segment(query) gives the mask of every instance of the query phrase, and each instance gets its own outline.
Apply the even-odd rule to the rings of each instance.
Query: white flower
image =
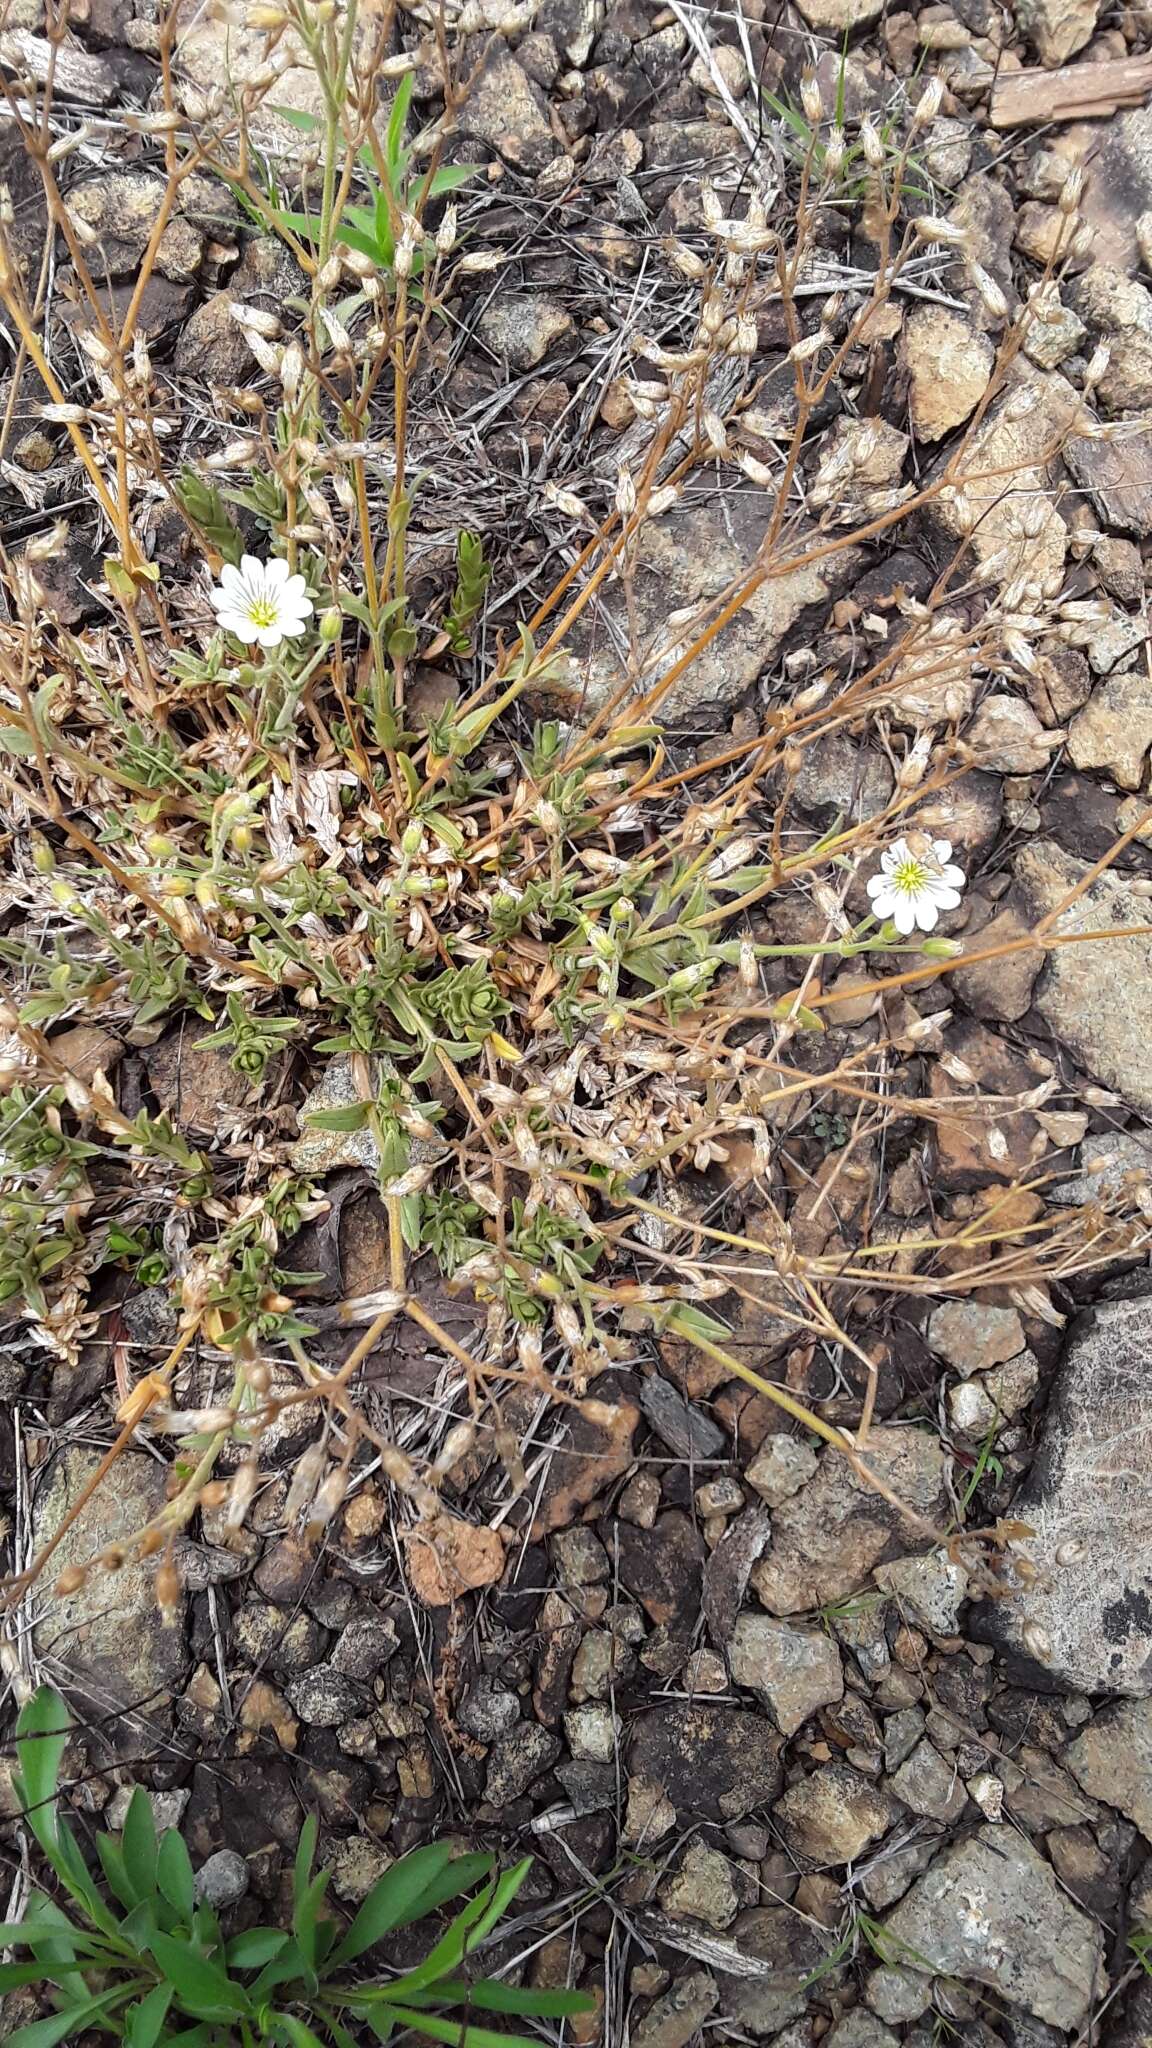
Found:
[[[900,935],[908,936],[917,928],[930,932],[935,927],[941,910],[957,908],[966,877],[963,870],[950,863],[951,843],[946,840],[922,841],[918,850],[902,837],[881,855],[881,873],[869,880],[867,887],[875,916],[882,921],[891,919]]]
[[[305,630],[305,620],[314,612],[303,575],[290,575],[287,560],[275,557],[265,563],[246,553],[239,567],[227,563],[221,568],[220,585],[209,593],[220,626],[248,645],[257,644],[266,649],[276,648],[283,640],[301,636]]]

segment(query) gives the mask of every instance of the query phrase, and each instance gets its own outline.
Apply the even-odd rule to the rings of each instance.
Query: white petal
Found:
[[[282,637],[293,638],[302,636],[307,628],[304,621],[281,616],[277,625],[277,630]]]
[[[870,878],[866,885],[867,892],[871,897],[875,898],[888,887],[888,878],[884,873]]]
[[[891,890],[878,891],[873,898],[872,905],[873,914],[882,922],[892,917],[898,904],[904,900]]]
[[[937,860],[941,863],[945,863],[950,859],[952,848],[952,843],[945,839],[932,841],[932,850]]]
[[[289,565],[284,557],[271,557],[264,566],[263,571],[265,587],[268,592],[278,592],[287,586],[289,578]]]
[[[894,901],[890,914],[901,936],[909,936],[916,927],[916,912],[913,900],[903,895]]]
[[[959,907],[961,900],[959,892],[951,889],[934,886],[931,893],[932,900],[938,909],[951,910]]]
[[[218,623],[221,628],[248,644],[252,644],[257,636],[249,615],[240,611],[232,610],[219,613]]]
[[[901,838],[894,842],[892,846],[883,852],[881,858],[882,866],[887,872],[892,873],[905,861],[910,858],[909,850],[905,839]]]
[[[246,587],[240,571],[236,565],[227,562],[222,565],[220,573],[220,585],[222,590],[239,598],[245,591]]]
[[[914,906],[914,921],[925,931],[931,931],[937,923],[939,914],[936,902],[922,894],[916,900]]]
[[[303,599],[307,598],[307,588],[305,579],[302,574],[295,574],[287,578],[281,595],[284,602],[297,603]],[[311,609],[311,601],[309,597],[308,604]]]
[[[966,880],[965,871],[951,863],[942,867],[939,879],[943,881],[949,888],[963,888]]]
[[[267,649],[273,649],[279,645],[283,637],[283,631],[280,622],[276,622],[268,626],[262,626],[256,632],[255,636],[260,646]]]

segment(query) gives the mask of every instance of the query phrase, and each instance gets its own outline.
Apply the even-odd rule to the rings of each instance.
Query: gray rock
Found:
[[[165,192],[164,180],[145,171],[107,172],[70,190],[66,206],[70,216],[99,246],[89,259],[98,273],[106,271],[113,276],[131,274],[141,262],[161,210]],[[195,277],[203,255],[204,233],[178,208],[163,228],[156,254],[156,268],[161,275],[178,282]]]
[[[195,1874],[194,1887],[197,1898],[219,1911],[236,1903],[245,1896],[249,1886],[249,1871],[246,1859],[235,1850],[223,1848],[210,1855]]]
[[[1081,2024],[1095,1997],[1100,1963],[1100,1937],[1092,1921],[1071,1904],[1059,1887],[1050,1867],[1023,1837],[1005,1827],[989,1825],[943,1852],[885,1921],[888,1936],[903,1945],[901,1955],[908,1967],[983,1985],[1045,2021],[1072,2031]]]
[[[747,1613],[740,1615],[726,1652],[733,1681],[757,1692],[772,1713],[777,1726],[786,1737],[796,1732],[819,1707],[842,1699],[845,1690],[840,1655],[835,1643],[822,1630],[801,1628],[766,1614]]]
[[[890,1774],[895,1772],[913,1752],[924,1733],[925,1717],[922,1709],[914,1706],[900,1709],[890,1715],[884,1723],[884,1756],[885,1768]]]
[[[883,1912],[907,1894],[914,1881],[930,1866],[942,1838],[938,1833],[923,1833],[912,1838],[895,1837],[870,1859],[860,1879],[860,1889],[868,1905],[876,1912]]]
[[[952,541],[967,540],[976,558],[1000,584],[1007,584],[1022,576],[1048,590],[1063,572],[1068,532],[1050,500],[1049,479],[1054,450],[1071,427],[1082,420],[1082,402],[1070,383],[1057,372],[1046,373],[1018,364],[1018,373],[966,440],[958,477],[968,502],[967,509],[957,505],[952,489],[944,489],[929,511],[930,523]],[[979,514],[970,534],[967,526],[973,505]]]
[[[889,1794],[846,1764],[833,1761],[792,1785],[773,1809],[789,1850],[805,1868],[835,1866],[855,1862],[865,1850],[889,1831],[900,1810]]]
[[[1088,42],[1095,31],[1100,0],[1017,0],[1016,13],[1017,24],[1035,48],[1042,64],[1049,69],[1063,65]]]
[[[800,1438],[784,1433],[773,1433],[766,1437],[744,1476],[748,1484],[772,1507],[790,1498],[815,1474],[818,1464],[817,1456],[811,1445]]]
[[[1095,1202],[1117,1191],[1130,1172],[1152,1177],[1152,1133],[1135,1130],[1091,1134],[1084,1139],[1081,1150],[1081,1172],[1074,1178],[1060,1183],[1046,1192],[1049,1203],[1065,1206],[1080,1206]]]
[[[175,1622],[166,1626],[156,1603],[154,1565],[127,1565],[116,1574],[92,1570],[74,1595],[59,1598],[49,1588],[69,1566],[82,1565],[108,1545],[122,1543],[147,1525],[165,1504],[165,1468],[131,1450],[118,1459],[54,1554],[51,1569],[38,1596],[39,1617],[32,1634],[36,1652],[66,1665],[76,1690],[107,1707],[135,1706],[144,1712],[162,1706],[187,1669],[188,1657],[184,1631],[185,1599],[179,1596]],[[35,1499],[33,1527],[35,1549],[54,1537],[100,1463],[100,1453],[73,1444],[51,1463]]]
[[[659,1437],[676,1456],[696,1460],[714,1460],[722,1454],[727,1443],[724,1433],[698,1405],[688,1401],[679,1389],[658,1375],[652,1375],[643,1382],[640,1391],[640,1403],[646,1418]]]
[[[584,1587],[601,1584],[611,1576],[611,1566],[604,1547],[592,1530],[580,1523],[567,1530],[556,1532],[551,1541],[551,1550],[561,1581],[566,1585]]]
[[[1034,1354],[1026,1350],[1003,1365],[951,1388],[947,1396],[950,1421],[957,1430],[981,1438],[996,1426],[1013,1417],[1030,1405],[1038,1390],[1040,1374],[1039,1364]]]
[[[1152,740],[1152,684],[1140,671],[1109,676],[1094,689],[1085,707],[1077,713],[1068,730],[1068,754],[1075,768],[1102,768],[1125,790],[1140,789]],[[1146,630],[1143,618],[1123,616],[1109,624],[1130,643],[1132,629],[1141,637]],[[1100,667],[1096,640],[1088,648],[1095,669]],[[1119,659],[1131,649],[1122,643],[1118,650]]]
[[[703,1970],[683,1975],[658,1999],[631,2033],[632,2048],[686,2048],[715,2009],[719,1995],[715,1979]]]
[[[890,1783],[892,1791],[914,1812],[922,1816],[949,1823],[958,1819],[967,1804],[967,1793],[953,1763],[943,1758],[930,1742],[923,1740],[892,1776]]]
[[[1152,1037],[1152,939],[1136,936],[1062,945],[1050,952],[1033,994],[1034,1007],[1056,1037],[1093,1075],[1142,1112],[1152,1115],[1152,1067],[1147,1056]],[[1089,872],[1089,864],[1064,852],[1054,841],[1037,841],[1025,847],[1016,861],[1016,884],[1031,914],[1038,920],[1054,909]],[[1106,872],[1089,885],[1059,920],[1059,930],[1067,934],[1146,924],[1146,900],[1132,895],[1122,875]]]
[[[1071,436],[1063,451],[1065,460],[1077,483],[1088,492],[1101,523],[1122,533],[1145,537],[1152,533],[1152,432],[1145,430],[1107,441]]]
[[[498,1686],[494,1681],[479,1678],[458,1709],[457,1719],[463,1730],[481,1742],[490,1742],[509,1732],[521,1719],[521,1701],[516,1693]]]
[[[347,1677],[363,1681],[372,1680],[396,1652],[399,1640],[395,1624],[386,1616],[363,1616],[352,1621],[344,1628],[333,1649],[330,1660],[332,1669]]]
[[[1152,1332],[1152,1294],[1100,1304],[1073,1324],[1052,1391],[1037,1455],[1013,1506],[1013,1515],[1033,1532],[1018,1543],[1030,1567],[1028,1582],[1007,1598],[984,1604],[972,1617],[974,1633],[1040,1668],[1042,1684],[1137,1696],[1152,1694],[1152,1535],[1148,1531],[1146,1478],[1152,1433],[1144,1391]]]
[[[174,358],[176,371],[183,376],[199,376],[214,384],[237,384],[251,376],[256,360],[244,329],[233,317],[233,309],[241,303],[231,290],[221,290],[210,295],[191,315],[182,327],[177,339]]]
[[[1025,1334],[1018,1310],[970,1300],[944,1302],[929,1318],[927,1335],[931,1349],[963,1376],[982,1371],[1014,1356],[1024,1348]]]
[[[872,2013],[857,2006],[835,2023],[824,2039],[824,2048],[898,2048],[897,2036]]]
[[[362,1687],[340,1674],[324,1667],[316,1667],[303,1673],[285,1686],[285,1692],[294,1710],[306,1725],[323,1728],[335,1727],[354,1716],[363,1707],[364,1695]]]
[[[636,680],[637,691],[651,690],[688,645],[693,631],[687,622],[668,627],[669,613],[706,605],[746,574],[766,536],[770,516],[758,492],[684,500],[665,515],[646,521],[638,538],[631,600],[637,640],[643,654]],[[719,729],[792,634],[800,638],[806,625],[824,623],[830,608],[864,566],[863,551],[849,547],[820,562],[789,569],[786,557],[747,597],[736,616],[675,680],[659,704],[660,721],[710,732]],[[583,690],[586,709],[598,710],[619,687],[620,674],[614,636],[628,631],[629,603],[617,586],[609,586],[598,601],[601,611],[572,634],[573,678]],[[800,535],[792,552],[795,560],[805,548]]]
[[[719,1974],[722,2013],[758,2039],[772,2036],[806,2011],[813,1975],[827,1960],[827,1949],[817,1930],[788,1907],[755,1908],[739,1915],[730,1935],[743,1955],[769,1966],[762,1975],[753,1976]]]
[[[549,1731],[534,1723],[523,1723],[497,1740],[490,1751],[485,1786],[485,1797],[490,1805],[504,1806],[523,1796],[560,1756],[562,1746],[558,1738]]]
[[[896,1559],[878,1567],[875,1573],[876,1583],[894,1596],[903,1615],[936,1635],[951,1636],[956,1633],[959,1620],[958,1609],[965,1596],[966,1574],[963,1567],[949,1559],[941,1550]]]
[[[495,44],[456,115],[459,133],[489,143],[511,164],[530,171],[543,169],[558,153],[558,145],[551,131],[545,96],[502,44]]]
[[[1141,1698],[1105,1709],[1074,1739],[1065,1752],[1065,1762],[1085,1792],[1121,1810],[1152,1842],[1152,1704]]]
[[[573,1708],[564,1715],[564,1728],[573,1757],[604,1763],[611,1763],[616,1756],[619,1738],[619,1722],[614,1710],[606,1704],[590,1703]]]
[[[496,355],[507,360],[514,369],[527,372],[539,365],[555,342],[574,332],[574,323],[562,304],[542,294],[498,293],[482,311],[477,323],[477,331],[482,342]]]
[[[864,1998],[869,2007],[883,2020],[889,2022],[910,2022],[920,2018],[930,2005],[932,1997],[931,1980],[913,1970],[897,1965],[883,1965],[870,1973],[864,1985]]]
[[[857,1475],[845,1459],[832,1450],[823,1454],[817,1474],[800,1492],[774,1509],[771,1547],[752,1570],[751,1581],[766,1609],[775,1614],[803,1613],[843,1599],[866,1584],[878,1562],[905,1549],[909,1536],[899,1511]],[[930,1520],[947,1513],[943,1451],[936,1437],[910,1426],[874,1427],[869,1439],[867,1463],[901,1500]]]
[[[289,1155],[291,1166],[301,1174],[323,1175],[343,1166],[362,1167],[369,1173],[376,1173],[381,1163],[377,1140],[367,1125],[354,1131],[331,1131],[310,1126],[310,1117],[346,1111],[362,1103],[364,1094],[355,1081],[352,1054],[340,1054],[334,1057],[298,1111],[301,1136],[293,1143]],[[410,1160],[413,1165],[434,1163],[445,1155],[446,1147],[440,1141],[416,1137],[410,1140]],[[369,1063],[370,1085],[376,1087],[384,1080],[397,1078],[393,1062],[384,1058]]]
[[[819,739],[804,748],[800,768],[793,787],[795,802],[822,817],[840,814],[854,819],[872,817],[883,811],[891,797],[895,777],[884,756],[839,731]]]

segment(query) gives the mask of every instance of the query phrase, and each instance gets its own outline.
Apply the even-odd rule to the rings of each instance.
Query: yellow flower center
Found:
[[[275,600],[266,597],[252,600],[249,607],[249,617],[252,625],[260,629],[267,629],[277,624],[278,608]]]
[[[893,873],[892,880],[895,889],[901,893],[911,895],[918,893],[924,886],[928,878],[927,871],[923,863],[910,856],[901,861]]]

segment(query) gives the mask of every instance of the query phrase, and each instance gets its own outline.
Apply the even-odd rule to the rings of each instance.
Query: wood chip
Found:
[[[995,130],[1038,123],[1049,124],[1110,115],[1120,109],[1142,105],[1152,91],[1152,54],[1092,63],[1079,63],[1054,70],[1034,69],[1002,73],[993,84],[990,106],[990,123]]]

